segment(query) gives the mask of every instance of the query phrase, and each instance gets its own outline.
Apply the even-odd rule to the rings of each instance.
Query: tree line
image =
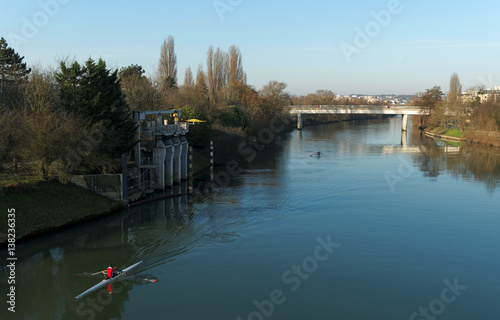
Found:
[[[76,173],[112,173],[120,170],[121,155],[130,151],[136,142],[135,136],[136,126],[130,115],[132,110],[157,110],[180,109],[183,119],[195,119],[206,120],[203,124],[192,126],[188,137],[191,144],[205,147],[210,139],[218,141],[227,150],[244,140],[255,141],[261,129],[269,125],[270,117],[286,118],[282,108],[290,104],[290,95],[285,91],[287,84],[272,80],[259,91],[248,84],[242,62],[242,54],[237,46],[231,46],[228,51],[212,47],[208,48],[205,69],[200,63],[194,77],[191,67],[185,70],[183,86],[178,84],[177,65],[174,40],[172,35],[162,43],[156,76],[147,77],[142,66],[135,64],[115,70],[110,69],[102,59],[96,60],[90,58],[83,62],[66,60],[60,61],[57,70],[44,69],[40,66],[28,67],[19,54],[9,47],[5,39],[0,38],[0,170],[16,172],[21,167],[34,167],[42,180],[57,176],[63,180]]]
[[[436,86],[421,93],[416,94],[412,101],[413,105],[421,106],[429,115],[419,117],[419,124],[422,129],[426,128],[431,129],[439,127],[446,129],[454,127],[460,129],[461,132],[466,132],[471,136],[476,131],[498,132],[500,128],[500,98],[498,94],[491,94],[485,99],[481,96],[485,96],[485,88],[478,87],[469,89],[465,95],[462,90],[462,86],[458,75],[455,73],[450,77],[449,92],[445,95],[442,91],[440,86]]]
[[[330,90],[320,90],[304,96],[292,96],[286,91],[287,83],[271,80],[259,90],[248,84],[239,47],[232,45],[226,50],[209,46],[205,63],[197,66],[196,73],[189,67],[184,71],[183,84],[179,85],[177,60],[174,38],[170,36],[162,42],[156,75],[147,77],[142,66],[134,64],[114,70],[108,67],[105,61],[90,58],[83,62],[62,60],[55,70],[34,66],[28,67],[19,54],[9,47],[5,39],[0,37],[0,171],[16,172],[21,167],[34,168],[42,180],[58,176],[62,181],[77,173],[111,173],[120,171],[122,154],[127,154],[136,144],[136,126],[130,115],[132,110],[159,110],[180,109],[183,120],[198,119],[206,122],[191,127],[187,138],[193,146],[207,146],[210,139],[216,141],[216,152],[221,162],[238,156],[238,145],[245,141],[248,145],[259,145],[259,134],[278,118],[291,129],[290,117],[284,108],[289,105],[342,104],[370,104],[365,99],[339,98]],[[479,98],[463,99],[459,77],[453,74],[447,99],[437,86],[415,96],[414,103],[430,111],[430,116],[421,118],[421,126],[457,126],[462,130],[473,128],[498,130],[500,123],[500,109],[496,100],[481,102]],[[347,115],[332,115],[327,121],[347,120]]]

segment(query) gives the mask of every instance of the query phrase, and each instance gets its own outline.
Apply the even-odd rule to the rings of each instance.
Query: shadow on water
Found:
[[[240,226],[255,218],[260,213],[249,206],[244,210],[233,210],[237,204],[245,203],[244,199],[233,198],[226,188],[238,188],[240,178],[234,177],[228,185],[213,189],[208,187],[200,197],[186,197],[170,198],[115,213],[110,216],[25,242],[19,244],[16,249],[17,258],[16,283],[17,316],[21,319],[67,319],[120,318],[124,302],[129,301],[129,292],[133,287],[143,285],[155,285],[142,278],[157,278],[150,270],[183,258],[196,248],[238,241]],[[113,284],[113,288],[104,288],[76,301],[74,297],[102,280],[102,275],[90,275],[104,269],[112,262],[119,270],[142,260],[143,263],[134,269],[129,279]],[[7,279],[9,271],[4,264],[0,269],[0,278]],[[11,314],[4,314],[7,308],[2,308],[0,318],[4,319]],[[112,289],[113,294],[109,294],[108,289]]]

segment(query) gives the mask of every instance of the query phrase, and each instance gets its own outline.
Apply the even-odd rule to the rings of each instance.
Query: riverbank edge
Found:
[[[485,146],[490,147],[500,148],[500,133],[496,132],[484,131],[479,131],[477,130],[468,132],[465,136],[461,138],[457,137],[449,136],[431,132],[427,130],[424,130],[424,134],[429,137],[430,137],[446,141],[455,142],[464,142],[481,145]]]
[[[424,130],[424,133],[426,136],[436,138],[442,140],[456,142],[466,142],[467,140],[463,138],[460,138],[451,136],[443,135],[436,133],[431,132],[426,130]]]
[[[42,182],[40,186],[34,187],[26,184],[23,186],[32,189],[27,193],[17,194],[6,196],[0,202],[1,216],[0,243],[0,247],[6,247],[8,243],[7,224],[7,215],[8,209],[15,209],[16,218],[15,229],[15,234],[16,244],[48,234],[54,231],[58,231],[64,229],[107,216],[125,208],[121,202],[114,201],[72,184],[62,184],[54,180],[55,181]],[[33,213],[33,209],[29,210],[26,209],[26,203],[31,203],[56,191],[61,192],[51,199],[40,205],[41,210],[45,212],[40,215],[36,212],[33,217],[26,218],[20,216],[27,212]],[[50,210],[56,216],[53,221],[44,221],[47,217],[47,210]],[[29,227],[24,225],[27,218],[33,223]]]
[[[28,227],[21,225],[16,222],[16,243],[32,239],[81,224],[87,222],[105,217],[127,207],[121,202],[114,201],[73,184],[63,184],[55,180],[47,182],[16,183],[14,189],[21,189],[17,191],[14,190],[15,195],[10,195],[10,199],[0,199],[0,227],[0,248],[6,247],[8,243],[7,225],[7,209],[14,208],[18,214],[28,209],[23,204],[32,198],[40,197],[47,190],[47,183],[52,184],[56,183],[59,188],[71,189],[77,199],[73,201],[69,201],[59,194],[55,194],[53,198],[41,202],[49,204],[54,212],[63,211],[68,212],[67,215],[56,222],[40,226],[41,221],[34,220],[33,227]],[[209,165],[208,148],[206,149],[207,156],[198,150],[194,150],[193,156],[196,161],[193,170],[193,176],[208,169]],[[87,207],[86,212],[74,215],[72,214],[76,208]],[[30,211],[34,210],[30,207]]]

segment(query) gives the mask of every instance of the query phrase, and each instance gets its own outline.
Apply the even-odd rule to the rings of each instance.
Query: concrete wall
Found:
[[[73,176],[72,183],[106,197],[116,201],[123,201],[122,182],[122,174],[108,174],[106,175],[85,175]]]

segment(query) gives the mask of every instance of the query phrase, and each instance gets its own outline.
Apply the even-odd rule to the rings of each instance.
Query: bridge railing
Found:
[[[402,109],[418,109],[422,108],[420,106],[402,105],[291,105],[287,108],[292,109],[316,109],[320,108],[339,109],[343,109],[347,108],[354,109],[352,108],[367,109],[395,108]]]

